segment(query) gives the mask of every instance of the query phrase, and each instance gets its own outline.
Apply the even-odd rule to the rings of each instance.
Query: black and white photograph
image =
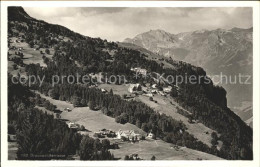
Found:
[[[152,162],[161,161],[173,162],[183,160],[225,162],[240,160],[239,162],[253,162],[259,155],[259,149],[254,147],[260,143],[253,138],[259,138],[259,122],[259,108],[255,103],[254,91],[258,91],[259,73],[255,67],[259,60],[254,53],[255,42],[254,33],[259,32],[254,26],[254,6],[203,7],[181,6],[145,7],[141,5],[133,7],[124,6],[94,7],[55,6],[5,5],[6,19],[0,21],[6,25],[6,36],[1,36],[1,41],[5,40],[6,48],[0,59],[7,65],[1,67],[1,90],[7,93],[4,97],[1,91],[1,104],[6,119],[1,117],[1,128],[5,123],[5,130],[1,129],[1,135],[6,135],[0,149],[5,147],[7,160],[15,163],[40,161],[69,162],[104,161],[108,162],[127,161]],[[5,30],[1,28],[1,34]]]

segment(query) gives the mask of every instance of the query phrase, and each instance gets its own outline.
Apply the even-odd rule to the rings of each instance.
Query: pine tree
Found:
[[[151,159],[152,160],[156,160],[156,157],[153,155]]]
[[[90,100],[88,103],[89,109],[94,110],[95,110],[95,104],[93,100]]]
[[[72,99],[74,107],[76,107],[80,106],[80,98],[76,96],[75,97],[74,95]]]
[[[19,146],[18,148],[17,155],[18,159],[22,159],[25,158],[29,159],[31,154],[33,150],[32,151],[33,144],[33,140],[31,136],[33,131],[33,128],[30,122],[30,112],[25,112],[25,116],[22,118],[21,119],[22,122],[19,122],[18,127],[19,125],[19,128],[17,132],[17,142]],[[21,157],[22,154],[26,156],[25,157]],[[25,155],[26,154],[28,155]]]
[[[113,95],[113,91],[114,90],[110,89],[110,95]]]

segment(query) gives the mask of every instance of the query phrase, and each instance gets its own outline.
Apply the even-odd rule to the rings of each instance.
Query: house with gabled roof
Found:
[[[141,135],[137,133],[134,132],[134,130],[130,130],[124,131],[120,130],[116,133],[117,139],[122,139],[123,137],[131,141],[132,141],[132,137],[133,138],[136,140],[140,140],[141,139]]]

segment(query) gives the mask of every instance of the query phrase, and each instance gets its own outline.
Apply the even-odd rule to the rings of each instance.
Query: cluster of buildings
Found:
[[[136,160],[140,160],[140,158],[138,154],[130,154],[129,157],[129,159]]]
[[[8,141],[12,142],[16,142],[17,140],[17,139],[16,135],[12,134],[8,134]]]
[[[117,139],[125,140],[130,141],[138,141],[142,139],[142,137],[144,137],[148,139],[154,139],[154,134],[150,132],[146,137],[141,135],[142,134],[137,133],[133,130],[124,130],[126,131],[120,130],[117,132],[112,131],[112,130],[103,129],[99,131],[94,133],[94,137],[104,138],[105,136],[110,137]]]
[[[116,134],[116,138],[118,139],[122,139],[124,138],[130,141],[134,140],[137,141],[141,140],[142,136],[141,134],[135,133],[135,131],[133,130],[129,130],[125,131],[119,130]],[[152,139],[156,136],[151,132],[146,136],[146,138],[151,139]]]
[[[163,88],[159,90],[158,86],[157,84],[153,84],[153,85],[149,87],[145,86],[141,86],[140,84],[130,84],[128,90],[128,92],[133,93],[142,94],[149,97],[153,97],[155,95],[153,94],[158,94],[162,96],[166,96],[166,94],[169,94],[172,90],[173,89],[172,86],[163,87]],[[177,85],[175,89],[178,89]]]
[[[102,138],[106,136],[109,137],[115,137],[116,135],[116,133],[114,131],[105,129],[103,129],[99,131],[94,133],[94,136],[101,137]]]
[[[129,88],[128,89],[129,92],[132,93],[142,93],[142,86],[139,84],[130,84]]]
[[[19,43],[24,42],[24,39],[20,36],[18,36],[18,38],[12,41],[11,38],[9,42]]]
[[[116,138],[118,139],[122,139],[124,138],[130,141],[134,140],[137,141],[141,139],[141,135],[137,133],[136,133],[132,130],[125,131],[119,130],[116,134]]]
[[[138,75],[139,74],[146,76],[147,74],[147,70],[145,69],[139,68],[141,67],[138,67],[134,68],[129,69],[134,72]]]

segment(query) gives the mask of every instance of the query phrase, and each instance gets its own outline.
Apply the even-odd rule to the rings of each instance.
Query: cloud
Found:
[[[113,41],[121,41],[128,37],[133,37],[141,33],[154,29],[162,29],[171,33],[177,33],[205,29],[210,29],[224,28],[228,29],[234,27],[247,28],[252,26],[252,8],[184,8],[121,8],[113,7],[115,8],[105,7],[99,8],[95,7],[89,8],[36,8],[26,7],[25,9],[29,15],[38,19],[44,20],[50,23],[59,24],[67,27],[82,34],[93,37],[99,37]]]
[[[90,8],[80,8],[81,13],[86,16],[97,15],[109,13],[117,13],[122,11],[127,8],[123,7],[105,7],[99,8],[101,7],[92,7]]]

